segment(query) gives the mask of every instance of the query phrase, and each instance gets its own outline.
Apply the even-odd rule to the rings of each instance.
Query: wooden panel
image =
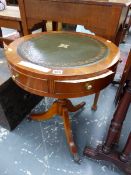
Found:
[[[15,29],[20,31],[21,30],[21,26],[19,21],[12,20],[8,19],[1,19],[0,17],[0,26],[3,27]]]
[[[28,26],[32,26],[36,19],[37,20],[48,19],[46,20],[65,22],[63,23],[80,24],[85,25],[86,27],[97,34],[97,35],[102,36],[113,41],[119,26],[117,24],[119,20],[122,8],[122,6],[117,6],[98,4],[82,3],[81,1],[78,5],[78,3],[68,2],[67,3],[59,2],[43,1],[39,0],[39,2],[35,0],[31,0],[31,4],[29,0],[25,0],[25,8]],[[39,12],[39,13],[36,12],[40,11]],[[113,26],[111,27],[108,26]]]
[[[46,93],[48,92],[47,81],[46,79],[41,79],[31,76],[30,76],[19,71],[14,68],[10,67],[11,69],[12,77],[15,82],[21,87],[24,87],[25,90],[29,91],[33,90],[31,91],[36,91],[36,94],[40,95],[42,93]]]
[[[89,80],[82,82],[82,81],[78,83],[70,82],[72,81],[62,82],[55,82],[55,91],[54,93],[55,97],[59,96],[59,98],[63,96],[66,98],[78,97],[85,96],[91,94],[96,93],[103,89],[104,88],[110,83],[111,83],[114,77],[114,73],[110,74],[110,75],[103,78],[95,79],[94,77],[94,80],[88,81]]]
[[[23,73],[19,71],[12,67],[9,68],[11,68],[12,76],[13,80],[21,87],[27,91],[32,92],[38,95],[42,96],[46,95],[47,96],[58,98],[68,98],[85,96],[91,94],[99,92],[100,90],[104,88],[112,81],[114,77],[114,73],[112,73],[107,76],[101,78],[95,79],[95,77],[91,80],[87,79],[87,81],[78,80],[66,81],[58,81],[43,79],[30,76]],[[91,85],[91,89],[90,87]],[[89,86],[89,90],[88,88]],[[68,88],[68,92],[67,90]]]

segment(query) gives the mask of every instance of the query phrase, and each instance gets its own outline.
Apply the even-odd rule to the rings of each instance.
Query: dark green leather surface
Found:
[[[27,60],[31,62],[42,66],[49,67],[68,67],[81,66],[96,62],[104,58],[108,55],[109,49],[101,42],[92,38],[83,36],[81,35],[74,35],[70,33],[52,33],[48,34],[44,34],[38,37],[34,38],[31,39],[20,44],[17,49],[18,54],[24,59],[22,60]]]

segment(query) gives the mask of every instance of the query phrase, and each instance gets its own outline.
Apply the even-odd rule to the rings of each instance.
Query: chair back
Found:
[[[122,6],[114,3],[92,1],[80,0],[18,0],[20,8],[22,18],[24,18],[24,22],[23,26],[24,30],[24,34],[28,34],[28,26],[32,26],[38,22],[35,21],[42,21],[40,20],[59,22],[71,24],[79,24],[84,26],[96,34],[112,41],[117,44],[116,41],[117,34],[119,30],[120,24],[118,24],[119,21],[121,17],[121,10]],[[54,26],[56,25],[55,23]]]

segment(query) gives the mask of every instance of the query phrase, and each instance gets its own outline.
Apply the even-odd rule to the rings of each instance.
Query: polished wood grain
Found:
[[[83,36],[93,38],[101,42],[106,46],[108,47],[109,51],[108,55],[104,58],[98,62],[94,63],[96,64],[85,65],[81,67],[63,68],[63,67],[57,68],[62,70],[62,74],[57,74],[59,75],[53,73],[54,68],[50,67],[45,67],[50,69],[47,72],[45,71],[44,75],[41,76],[41,71],[37,70],[38,69],[25,68],[18,64],[22,59],[17,52],[17,46],[21,43],[25,41],[27,41],[33,38],[39,37],[39,36],[48,34],[52,34],[52,32],[42,33],[39,33],[22,37],[18,39],[9,45],[9,46],[5,51],[6,56],[10,64],[17,64],[17,67],[21,69],[21,72],[23,67],[24,70],[26,75],[26,71],[30,72],[29,75],[36,73],[36,76],[38,73],[38,77],[41,78],[46,78],[48,75],[48,78],[53,79],[62,80],[66,80],[66,78],[69,80],[73,79],[76,77],[77,80],[80,75],[80,78],[89,78],[91,77],[100,75],[101,73],[105,73],[110,70],[113,70],[114,65],[117,63],[120,55],[119,49],[116,45],[111,42],[110,41],[98,36],[94,36],[92,35],[79,33],[71,32],[62,32],[58,31],[60,32],[53,32],[54,33],[68,33],[73,35]],[[11,55],[13,56],[11,59]]]
[[[72,32],[46,32],[44,33],[38,33],[33,35],[29,35],[18,39],[9,45],[5,52],[6,57],[11,71],[12,77],[16,84],[27,91],[41,96],[45,96],[58,98],[49,110],[49,111],[39,115],[31,115],[31,118],[37,120],[49,119],[50,118],[57,114],[63,118],[65,130],[66,135],[68,144],[71,152],[75,160],[79,162],[79,159],[76,146],[71,133],[71,129],[69,120],[69,116],[68,112],[74,112],[79,109],[83,107],[86,103],[82,103],[74,107],[70,101],[66,98],[71,98],[80,97],[92,94],[97,93],[108,85],[113,80],[120,53],[118,48],[111,42],[107,40],[100,37],[86,34]],[[60,34],[65,33],[68,35],[86,37],[91,37],[91,38],[101,42],[106,45],[109,50],[107,55],[106,55],[100,60],[92,64],[88,64],[80,66],[70,67],[57,67],[57,69],[49,66],[45,67],[43,65],[42,69],[36,69],[32,67],[25,66],[21,64],[20,65],[21,61],[25,61],[18,53],[17,49],[20,44],[33,38],[36,38],[42,35],[47,35],[56,34]],[[56,71],[60,72],[60,74],[54,73]]]
[[[87,36],[97,39],[103,43],[108,47],[110,51],[106,58],[102,59],[101,61],[97,62],[94,64],[86,65],[81,67],[77,67],[67,68],[58,67],[57,70],[59,70],[63,73],[59,74],[55,74],[54,72],[55,68],[50,67],[46,67],[44,72],[42,72],[38,70],[23,66],[19,64],[22,59],[18,54],[17,51],[17,46],[22,42],[38,36],[43,35],[42,33],[37,33],[39,34],[25,36],[15,41],[6,49],[5,53],[11,68],[12,72],[13,75],[16,76],[15,80],[18,85],[26,89],[27,90],[42,96],[50,96],[60,98],[78,97],[87,95],[92,93],[96,93],[101,89],[102,89],[109,84],[114,76],[114,74],[119,57],[119,51],[117,47],[112,43],[100,37],[84,34],[76,33],[72,33],[72,35],[76,35]],[[88,86],[91,86],[91,89],[88,89]],[[104,75],[101,77],[102,73]],[[68,89],[68,93],[67,91],[66,89]],[[61,33],[63,32],[58,32]],[[106,83],[101,83],[104,82]],[[77,84],[78,86],[75,85]]]

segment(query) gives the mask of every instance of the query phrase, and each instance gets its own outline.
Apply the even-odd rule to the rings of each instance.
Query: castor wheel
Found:
[[[76,163],[80,164],[80,160],[81,161],[79,154],[78,156],[78,153],[77,153],[73,155],[73,158]]]

